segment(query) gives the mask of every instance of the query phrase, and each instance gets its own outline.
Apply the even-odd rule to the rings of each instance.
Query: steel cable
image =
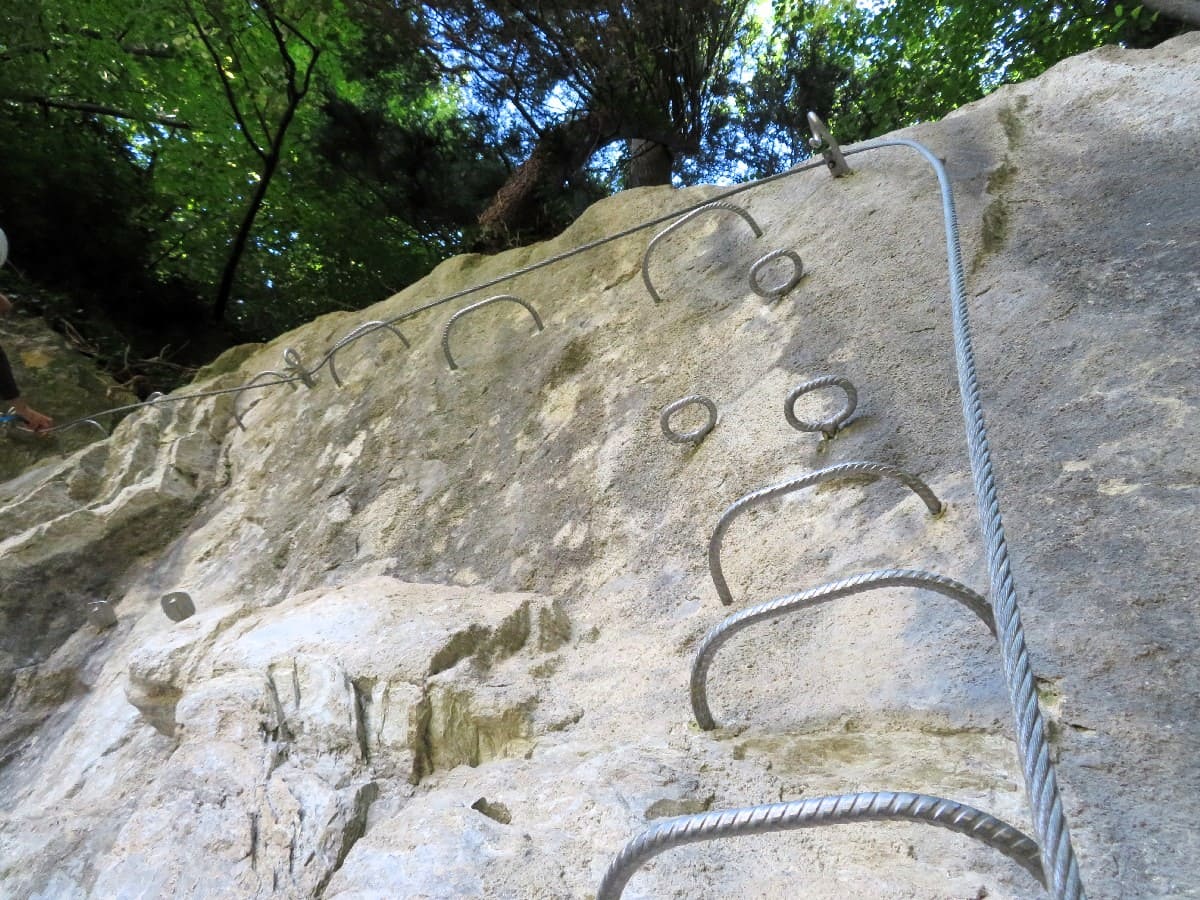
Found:
[[[395,325],[453,301],[556,264],[698,210],[714,202],[712,197],[618,231],[495,277],[429,301],[383,321],[387,325]],[[277,382],[244,385],[165,396],[158,403],[179,403],[236,394],[252,388],[262,388],[299,381],[299,377],[281,376]],[[720,198],[729,197],[824,166],[824,160],[816,159],[796,166],[784,172],[735,186],[720,194]],[[145,404],[140,402],[120,406],[97,412],[45,430],[44,435],[57,433],[94,418],[117,415],[144,408]],[[317,373],[328,357],[327,353],[325,358],[309,374]],[[844,151],[849,156],[872,148]],[[366,334],[358,334],[353,340],[361,339]]]
[[[686,844],[723,838],[788,831],[818,826],[873,821],[912,821],[930,824],[971,837],[1004,854],[1044,884],[1037,843],[1013,826],[970,806],[946,799],[914,793],[880,791],[838,795],[704,813],[667,819],[651,827],[627,843],[607,869],[597,892],[597,900],[618,900],[631,877],[647,861],[666,850]]]
[[[950,279],[951,308],[957,369],[969,456],[988,566],[990,589],[1004,672],[1017,727],[1018,745],[1037,838],[1049,887],[1056,900],[1075,900],[1085,895],[1061,800],[1024,637],[993,472],[976,369],[965,290],[965,278],[956,215],[950,183],[941,161],[921,143],[902,138],[874,142],[860,151],[884,147],[906,147],[916,151],[934,168],[941,194]]]

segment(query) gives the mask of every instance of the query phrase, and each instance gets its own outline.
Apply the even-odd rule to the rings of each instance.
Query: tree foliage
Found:
[[[550,194],[577,177],[591,157],[618,141],[642,140],[644,153],[656,152],[672,157],[697,153],[717,99],[726,90],[733,67],[730,55],[747,10],[747,0],[645,0],[635,3],[600,0],[589,2],[524,2],[520,0],[450,0],[421,6],[418,14],[447,73],[461,77],[483,107],[489,109],[528,154],[479,219],[484,229],[503,238],[531,225],[538,230],[536,215]]]
[[[553,234],[595,198],[620,187],[648,183],[747,178],[779,171],[807,157],[805,112],[818,110],[842,140],[855,140],[942,115],[1002,84],[1029,78],[1065,56],[1108,42],[1147,47],[1183,29],[1169,9],[1193,10],[1192,0],[1160,0],[1152,8],[1111,0],[1070,0],[1043,4],[804,0],[751,5],[747,0],[536,0],[41,0],[0,6],[0,220],[12,238],[14,271],[75,298],[55,311],[81,329],[114,325],[109,356],[132,344],[149,355],[167,341],[194,341],[201,361],[215,342],[270,336],[328,310],[360,307],[419,278],[442,258],[478,243],[494,246]],[[201,323],[214,315],[223,322],[215,331]]]

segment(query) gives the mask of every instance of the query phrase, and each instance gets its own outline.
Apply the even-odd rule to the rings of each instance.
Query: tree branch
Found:
[[[134,112],[91,102],[29,95],[19,95],[0,98],[2,101],[35,105],[43,107],[83,112],[125,120],[162,125],[175,128],[188,129],[194,128],[191,123],[166,115]]]
[[[224,69],[220,56],[200,21],[190,0],[184,4],[191,21],[197,33],[210,56],[219,76],[228,103],[241,133],[254,153],[262,159],[266,161],[267,153],[254,138],[242,113],[230,80]]]

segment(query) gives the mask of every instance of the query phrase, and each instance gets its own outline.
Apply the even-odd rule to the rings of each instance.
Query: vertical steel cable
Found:
[[[977,378],[965,291],[965,276],[961,256],[956,213],[948,177],[940,160],[921,143],[905,139],[892,139],[873,143],[859,150],[900,145],[917,151],[932,165],[938,180],[942,199],[950,277],[952,320],[957,367],[970,462],[987,557],[992,601],[1003,667],[1016,722],[1019,751],[1047,883],[1055,900],[1078,900],[1085,896],[1061,800],[1026,647],[996,489]]]

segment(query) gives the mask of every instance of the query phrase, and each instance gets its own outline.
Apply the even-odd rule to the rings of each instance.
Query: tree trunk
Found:
[[[671,184],[673,155],[669,148],[660,143],[639,139],[633,139],[627,142],[630,156],[626,186],[630,188],[646,186]]]
[[[527,160],[516,169],[478,217],[481,233],[475,245],[478,249],[492,251],[512,245],[521,230],[533,226],[541,195],[558,191],[566,180],[577,173],[598,149],[616,139],[616,135],[602,127],[597,117],[589,115],[562,123],[543,134]]]
[[[263,167],[249,205],[240,225],[222,272],[213,309],[213,320],[219,323],[223,321],[233,289],[235,275],[245,251],[254,223],[262,207],[273,176],[278,169],[286,136],[298,108],[307,95],[310,76],[315,66],[320,51],[314,49],[301,86],[289,85],[287,106],[282,114],[269,148],[263,159]]]
[[[233,289],[235,276],[248,242],[249,237],[258,214],[261,209],[273,175],[278,165],[279,155],[273,152],[266,162],[247,209],[240,224],[223,268],[211,316],[215,322],[223,322],[227,308]]]

